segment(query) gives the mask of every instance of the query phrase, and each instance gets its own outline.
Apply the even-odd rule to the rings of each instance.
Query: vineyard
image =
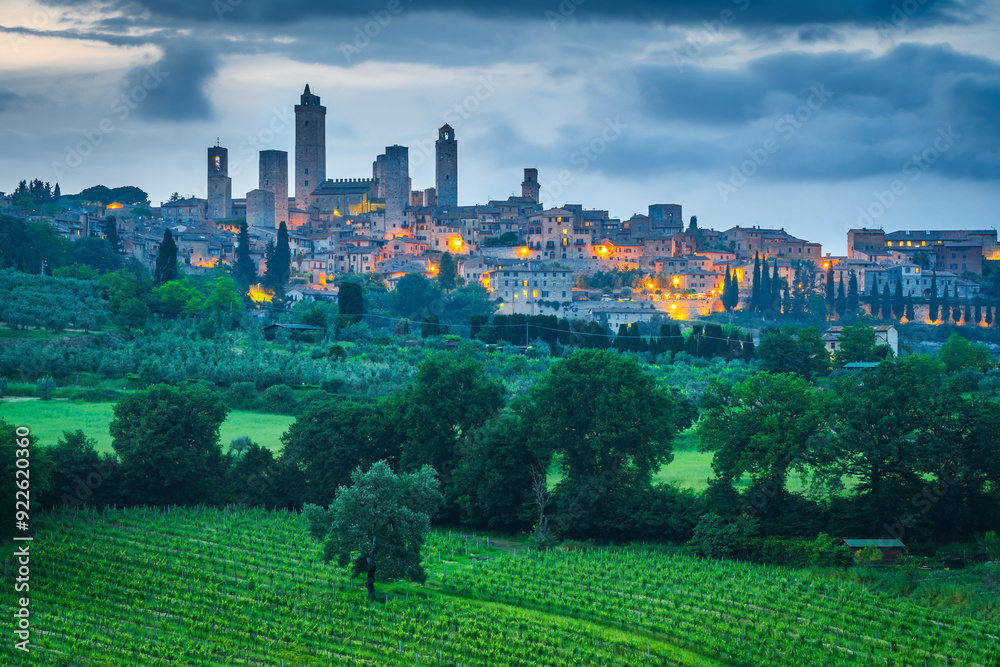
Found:
[[[384,599],[370,604],[358,583],[320,560],[321,548],[308,538],[304,520],[298,515],[266,510],[168,509],[66,511],[40,521],[31,559],[32,653],[12,651],[10,615],[5,614],[4,664],[154,667],[160,665],[409,665],[486,666],[597,665],[611,667],[668,665],[999,665],[997,629],[874,595],[855,587],[820,583],[803,574],[740,564],[707,562],[629,549],[541,553],[444,532],[434,533],[425,548],[428,583],[379,586]],[[5,571],[4,604],[14,608],[11,574]]]

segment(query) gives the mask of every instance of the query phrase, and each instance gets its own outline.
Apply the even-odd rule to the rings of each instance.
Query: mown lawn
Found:
[[[89,403],[56,399],[51,401],[32,400],[0,402],[0,418],[16,426],[26,426],[38,437],[40,444],[47,446],[55,444],[65,430],[82,429],[86,435],[96,440],[98,450],[104,452],[112,451],[109,427],[113,417],[113,403]],[[267,447],[276,453],[282,448],[280,437],[294,420],[291,416],[232,411],[220,429],[220,441],[225,451],[233,438],[245,435],[250,436],[257,443]]]

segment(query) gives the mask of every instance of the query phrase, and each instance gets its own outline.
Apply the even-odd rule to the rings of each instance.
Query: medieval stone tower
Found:
[[[458,153],[454,130],[450,125],[446,124],[439,129],[439,138],[436,142],[436,183],[437,205],[441,207],[458,207]]]
[[[526,198],[535,203],[539,202],[540,187],[538,181],[538,170],[534,168],[526,168],[524,171],[524,180],[522,183],[522,197]]]
[[[214,220],[224,220],[232,217],[232,204],[231,179],[228,175],[228,150],[217,145],[208,149],[207,187],[208,199],[207,204],[208,210],[207,217]]]
[[[392,229],[394,224],[400,227],[406,218],[404,212],[409,202],[410,182],[408,167],[408,147],[394,145],[386,147],[384,154],[378,156],[373,167],[374,175],[377,181],[376,186],[376,194],[385,199],[385,221],[386,229]]]
[[[320,96],[312,95],[307,84],[300,100],[300,104],[295,106],[296,125],[295,150],[295,205],[297,209],[305,211],[309,210],[311,193],[326,180],[325,116],[326,108],[320,104]]]
[[[287,152],[278,150],[259,151],[259,189],[271,192],[274,196],[274,223],[277,227],[283,220],[287,224],[289,220],[288,156]]]

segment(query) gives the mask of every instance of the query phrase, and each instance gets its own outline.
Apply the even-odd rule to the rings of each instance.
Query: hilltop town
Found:
[[[718,230],[699,227],[695,215],[686,224],[681,204],[649,204],[646,212],[621,221],[603,210],[567,203],[553,207],[542,201],[538,169],[524,168],[520,196],[474,204],[459,204],[459,141],[451,125],[440,127],[435,145],[435,185],[422,190],[413,188],[407,146],[391,145],[373,161],[371,176],[327,177],[325,107],[307,85],[295,108],[295,154],[292,166],[285,150],[259,150],[259,186],[242,197],[233,197],[228,148],[218,144],[207,148],[206,198],[175,196],[155,207],[146,202],[76,202],[68,211],[32,217],[50,223],[69,239],[104,235],[106,218],[115,218],[124,252],[153,269],[166,231],[170,228],[185,274],[195,275],[235,261],[239,227],[245,220],[250,240],[250,255],[259,276],[266,271],[267,246],[277,241],[279,227],[286,225],[290,259],[289,281],[282,289],[290,299],[336,298],[338,276],[353,274],[380,281],[391,291],[405,274],[435,278],[444,252],[454,257],[459,284],[482,284],[499,314],[549,315],[618,325],[649,321],[655,315],[690,319],[732,309],[767,310],[754,302],[752,275],[761,260],[780,281],[776,311],[805,308],[808,293],[827,294],[832,305],[841,282],[857,295],[887,294],[913,302],[914,317],[930,322],[928,301],[944,298],[960,304],[985,298],[984,277],[989,279],[988,260],[999,259],[996,230],[915,230],[849,229],[846,255],[824,254],[822,246],[779,229],[739,226]],[[587,279],[599,272],[623,276],[602,289]],[[0,207],[15,211],[14,197],[0,195]],[[740,296],[729,299],[724,295],[730,288]]]

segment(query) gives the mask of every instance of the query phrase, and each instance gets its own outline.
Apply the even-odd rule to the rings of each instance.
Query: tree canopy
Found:
[[[442,500],[435,472],[429,465],[409,474],[396,475],[386,461],[378,461],[365,472],[359,467],[351,475],[352,486],[341,486],[334,501],[325,510],[314,504],[305,505],[304,510],[312,537],[324,542],[324,556],[327,562],[335,560],[340,567],[353,566],[354,574],[365,574],[369,599],[375,599],[375,581],[388,582],[405,579],[422,583],[427,578],[421,564],[420,552],[430,527],[430,518]]]

